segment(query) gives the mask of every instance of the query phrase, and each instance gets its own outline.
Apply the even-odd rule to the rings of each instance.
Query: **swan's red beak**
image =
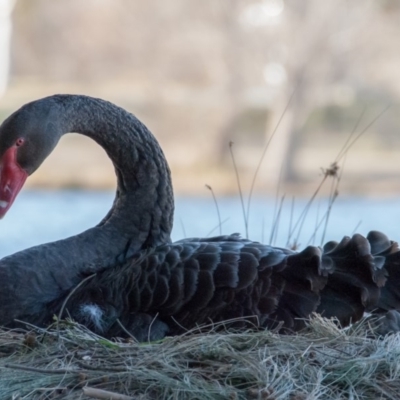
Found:
[[[3,218],[11,206],[26,180],[28,175],[26,171],[19,166],[16,159],[17,146],[13,146],[8,149],[0,160],[0,219]]]

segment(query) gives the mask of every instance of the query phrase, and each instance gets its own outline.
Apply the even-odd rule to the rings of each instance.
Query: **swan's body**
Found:
[[[387,259],[387,267],[396,269],[400,261],[400,255],[397,244],[390,242],[382,233],[370,232],[367,239],[358,234],[339,243],[329,242],[323,250],[312,246],[299,253],[242,239],[237,235],[226,236],[204,239],[191,239],[159,246],[155,249],[142,252],[117,267],[101,272],[76,290],[66,306],[72,317],[100,334],[115,336],[124,335],[124,327],[140,340],[158,339],[167,334],[175,334],[213,323],[232,320],[228,326],[274,328],[282,321],[284,331],[298,330],[304,327],[306,319],[315,311],[327,317],[336,317],[343,327],[360,319],[366,311],[385,311],[400,307],[397,285],[393,282],[381,288],[386,282],[387,269],[382,266]],[[61,299],[56,302],[58,310],[61,303]]]
[[[12,326],[15,319],[43,325],[59,310],[67,295],[84,277],[96,272],[94,276],[73,292],[66,305],[70,315],[97,332],[106,335],[120,335],[124,327],[141,340],[182,332],[196,326],[239,318],[235,325],[251,324],[267,328],[274,326],[283,321],[284,329],[299,330],[312,312],[317,311],[327,316],[336,316],[343,326],[360,319],[364,311],[400,309],[398,290],[400,254],[398,246],[379,233],[373,232],[366,238],[359,235],[343,239],[341,243],[329,243],[322,249],[310,247],[298,253],[241,239],[236,235],[205,239],[191,239],[171,244],[170,233],[172,228],[173,200],[169,169],[158,143],[147,129],[132,115],[108,102],[83,96],[57,95],[28,104],[9,117],[0,127],[0,216],[7,211],[27,176],[33,172],[50,152],[63,134],[72,131],[87,135],[103,146],[114,163],[118,180],[117,194],[112,209],[98,226],[68,239],[35,247],[0,260],[0,325]]]

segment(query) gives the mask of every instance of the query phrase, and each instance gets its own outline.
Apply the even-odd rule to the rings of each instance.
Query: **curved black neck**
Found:
[[[5,259],[21,256],[39,257],[38,263],[46,263],[58,262],[61,269],[64,263],[66,268],[87,271],[103,269],[113,265],[119,260],[143,248],[150,247],[169,242],[174,208],[172,187],[169,168],[162,151],[155,138],[143,124],[131,114],[107,101],[78,95],[56,95],[29,104],[25,106],[29,114],[34,115],[35,107],[46,108],[46,135],[58,136],[56,142],[64,134],[70,132],[80,133],[91,138],[104,148],[114,164],[118,182],[117,192],[112,208],[99,225],[71,238],[35,247],[16,254]]]

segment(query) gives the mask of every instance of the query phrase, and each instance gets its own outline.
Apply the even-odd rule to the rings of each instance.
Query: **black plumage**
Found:
[[[229,327],[242,327],[275,328],[282,323],[281,330],[285,332],[298,330],[304,327],[306,319],[315,311],[327,317],[336,317],[342,327],[359,320],[366,311],[374,312],[387,296],[381,289],[386,281],[387,269],[382,263],[382,254],[400,255],[397,245],[378,232],[371,232],[367,238],[357,235],[344,239],[339,243],[329,243],[322,249],[311,246],[298,253],[242,239],[238,235],[224,236],[206,239],[191,239],[161,246],[138,255],[118,266],[101,272],[75,291],[66,307],[74,319],[86,324],[97,333],[115,336],[124,334],[122,326],[136,335],[139,340],[157,339],[167,334],[178,334],[194,328],[231,320]],[[94,312],[87,305],[96,306],[103,317],[90,320],[90,314]],[[133,326],[138,325],[136,315],[140,316],[140,333]],[[143,316],[147,316],[147,330],[143,321]],[[399,295],[395,291],[393,295],[397,302]],[[379,240],[384,246],[376,246]],[[165,328],[159,332],[160,325]]]

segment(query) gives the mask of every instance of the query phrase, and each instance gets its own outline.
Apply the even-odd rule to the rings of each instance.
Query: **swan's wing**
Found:
[[[301,329],[312,312],[317,311],[328,317],[336,317],[343,326],[359,319],[365,310],[379,306],[383,309],[400,304],[398,285],[391,283],[381,292],[388,270],[400,282],[399,262],[400,254],[396,245],[380,234],[372,233],[366,239],[360,235],[345,238],[339,243],[329,242],[323,249],[311,246],[299,253],[229,236],[229,240],[213,238],[209,240],[186,240],[161,246],[137,256],[117,267],[104,271],[78,289],[69,301],[67,307],[72,316],[104,334],[115,335],[121,334],[121,328],[116,322],[117,317],[126,327],[137,327],[137,315],[141,315],[141,321],[145,321],[144,315],[148,315],[153,324],[140,323],[145,331],[154,325],[160,331],[166,332],[165,323],[170,333],[179,333],[200,325],[235,319],[240,327],[247,322],[270,329],[283,321],[284,329],[295,330]],[[95,324],[95,315],[89,317],[82,312],[86,304],[93,304],[103,310],[102,323]]]
[[[373,231],[368,234],[367,238],[371,242],[371,247],[375,262],[382,271],[387,276],[387,280],[381,288],[378,304],[370,307],[369,311],[375,312],[379,312],[379,313],[397,309],[400,310],[400,252],[398,243],[390,240],[383,234],[379,232]]]
[[[298,283],[303,285],[301,296],[307,306],[297,308],[298,314],[291,317],[305,317],[315,310],[318,303],[318,290],[326,282],[326,277],[320,275],[320,265],[321,251],[317,248],[296,254],[291,251],[244,240],[231,235],[228,240],[214,238],[209,241],[201,240],[183,241],[158,247],[152,251],[148,251],[117,267],[105,270],[76,290],[67,305],[70,314],[79,321],[100,333],[121,334],[120,329],[115,323],[117,318],[127,326],[134,324],[135,315],[140,314],[157,315],[159,319],[167,323],[171,332],[175,333],[201,325],[237,318],[255,317],[259,325],[265,326],[268,316],[276,310],[287,282],[281,272],[298,262],[300,272],[297,276]],[[99,319],[99,310],[103,311]],[[315,261],[309,262],[314,257]]]
[[[371,248],[377,249],[374,240],[371,241],[357,233],[352,238],[346,237],[339,243],[334,246],[331,244],[325,247],[323,258],[327,260],[334,261],[334,267],[330,275],[326,286],[321,293],[321,302],[317,311],[328,318],[333,317],[337,318],[343,326],[360,319],[366,309],[376,306],[380,296],[380,288],[385,284],[386,278],[386,272],[383,268],[381,256],[372,254]]]

